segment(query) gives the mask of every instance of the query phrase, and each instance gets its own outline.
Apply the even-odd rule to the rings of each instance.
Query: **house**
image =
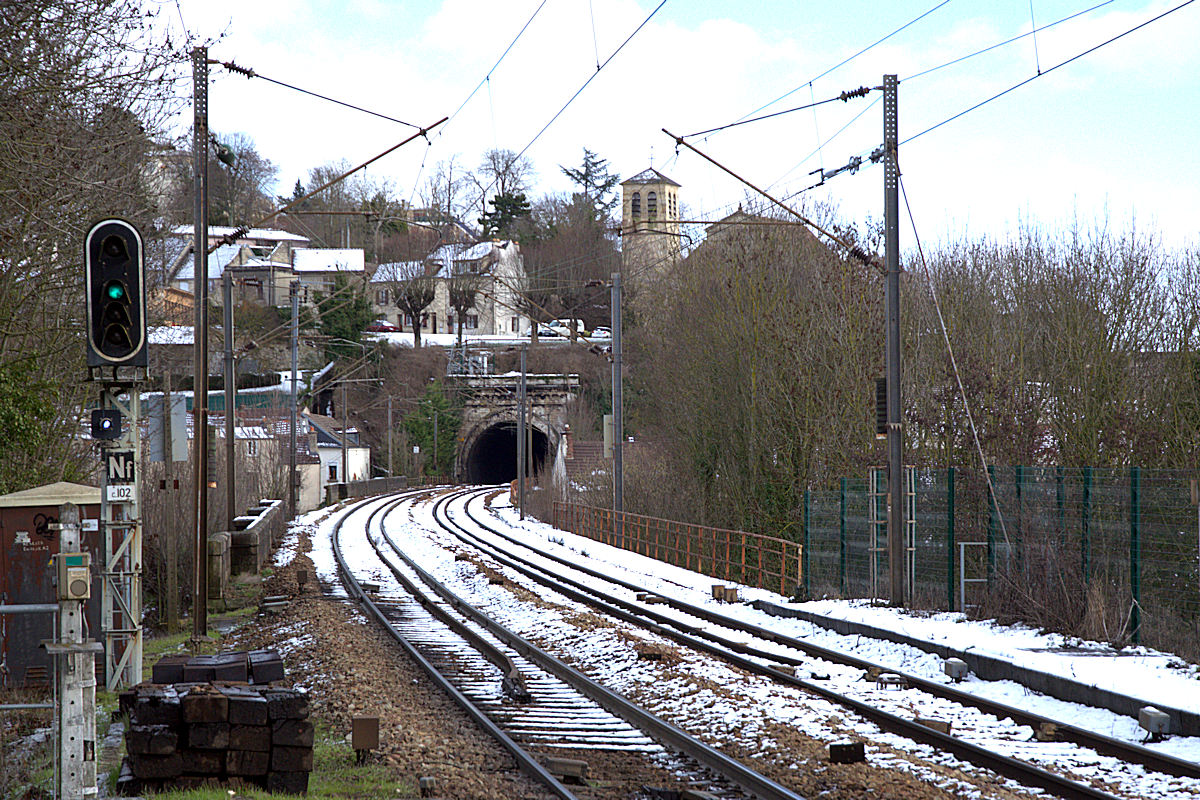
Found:
[[[313,248],[297,250],[293,253],[292,268],[294,277],[308,296],[301,299],[306,302],[315,302],[315,293],[330,294],[334,289],[336,276],[340,274],[360,280],[366,279],[364,250],[360,249]]]
[[[432,333],[457,333],[456,313],[450,304],[450,284],[456,277],[465,276],[476,278],[478,287],[474,307],[468,310],[464,318],[464,334],[488,336],[516,334],[528,327],[529,319],[521,311],[520,292],[525,282],[524,262],[517,242],[493,240],[471,244],[464,243],[443,245],[418,262],[397,262],[380,265],[370,280],[372,305],[378,317],[385,318],[406,330],[412,330],[413,321],[396,306],[396,287],[413,276],[425,275],[436,279],[434,300],[422,316],[422,331]]]
[[[290,266],[293,251],[308,247],[310,240],[306,237],[276,229],[250,229],[231,243],[223,244],[208,257],[209,294],[219,293],[222,273],[227,264],[244,265],[253,261]],[[195,291],[194,258],[191,242],[193,231],[192,226],[180,225],[170,231],[170,238],[186,240],[187,245],[177,251],[172,263],[167,269],[167,282],[172,288],[191,293]],[[208,232],[209,248],[234,233],[236,229],[224,226],[210,226]],[[286,303],[286,287],[280,304]]]
[[[370,477],[370,447],[360,444],[358,429],[347,426],[343,432],[342,422],[331,417],[315,413],[305,409],[302,413],[309,426],[309,452],[315,452],[320,462],[320,490],[323,496],[327,485],[357,480],[364,480]],[[347,468],[343,468],[343,448],[345,452]]]

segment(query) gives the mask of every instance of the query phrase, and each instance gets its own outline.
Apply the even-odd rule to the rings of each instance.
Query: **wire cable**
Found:
[[[828,75],[899,33],[948,4],[952,0],[943,0],[938,4],[871,44],[806,82],[801,84],[788,92],[741,117],[739,121],[758,113],[788,97],[803,88]]]
[[[910,221],[919,256],[926,279],[926,283],[937,317],[941,333],[946,346],[955,380],[964,407],[976,450],[987,485],[1000,525],[1001,531],[1006,543],[1009,541],[1003,515],[1000,509],[1000,501],[992,481],[968,398],[962,381],[953,347],[951,343],[941,306],[917,230],[905,188],[902,176],[899,176],[899,186]]]
[[[514,161],[524,155],[545,132],[566,110],[602,71],[655,16],[669,0],[662,0],[637,27],[604,61],[595,72],[591,73],[584,83],[516,155]],[[497,182],[497,178],[493,178],[492,182],[482,190],[482,197],[476,201],[482,203],[487,194]]]
[[[250,68],[242,67],[231,61],[224,61],[214,60],[210,63],[216,63],[235,73],[241,74],[248,78],[258,78],[277,85],[345,107],[416,129],[420,129],[418,125],[378,112],[343,101],[275,79],[263,75]]]
[[[1035,29],[1018,35],[952,60],[900,79],[901,83],[908,82],[945,68],[986,53],[1046,30],[1111,4],[1115,0],[1104,0],[1102,2],[1064,17]]]
[[[743,119],[721,126],[684,135],[683,138],[690,138],[710,134],[731,128],[769,119],[797,111],[809,109],[839,100],[846,102],[851,99],[866,96],[874,87],[865,87],[844,91],[838,95],[827,99],[747,119]]]
[[[951,122],[1052,72],[1100,49],[1161,19],[1191,4],[1196,0],[1185,0],[1185,1],[1137,25],[1022,81],[962,111],[903,140],[899,144],[904,145]]]

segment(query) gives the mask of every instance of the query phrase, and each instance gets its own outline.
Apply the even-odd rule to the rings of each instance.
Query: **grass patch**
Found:
[[[316,744],[314,750],[314,769],[310,777],[307,797],[322,800],[393,800],[398,797],[415,797],[418,793],[415,783],[394,778],[386,766],[380,763],[355,764],[355,754],[346,741],[332,732],[327,725],[318,722]],[[230,789],[219,787],[148,793],[157,800],[230,800]],[[293,795],[274,794],[258,788],[244,787],[236,791],[237,800],[295,800]]]

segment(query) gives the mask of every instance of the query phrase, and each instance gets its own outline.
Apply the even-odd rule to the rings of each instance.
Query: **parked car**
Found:
[[[602,326],[600,326],[593,329],[590,338],[597,339],[595,338],[604,339],[612,338],[612,333],[610,328]]]
[[[573,323],[575,332],[579,336],[587,336],[588,332],[585,328],[583,321],[579,319],[556,319],[548,322],[547,325],[557,328],[562,336],[570,336],[571,329]]]
[[[379,319],[366,326],[365,331],[373,333],[399,332],[400,328],[385,319]]]
[[[538,325],[537,332],[539,337],[554,337],[567,335],[566,332],[550,323],[542,323]],[[522,335],[527,337],[531,335],[532,327],[524,329]]]

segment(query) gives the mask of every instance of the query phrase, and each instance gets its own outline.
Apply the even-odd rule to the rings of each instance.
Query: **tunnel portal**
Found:
[[[468,483],[477,484],[509,483],[517,477],[517,427],[514,422],[497,423],[479,433],[464,456],[462,476]],[[549,456],[549,438],[534,425],[532,432],[532,464],[534,475],[543,469]]]

